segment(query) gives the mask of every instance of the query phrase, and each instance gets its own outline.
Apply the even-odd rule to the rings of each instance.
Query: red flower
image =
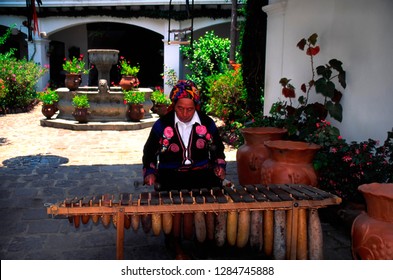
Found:
[[[320,50],[319,46],[315,46],[317,47],[309,47],[306,52],[307,55],[314,56],[318,54]]]
[[[306,93],[306,85],[303,83],[301,86],[301,90],[305,93]]]
[[[285,87],[282,90],[282,94],[287,98],[293,98],[295,97],[295,93],[294,89]]]

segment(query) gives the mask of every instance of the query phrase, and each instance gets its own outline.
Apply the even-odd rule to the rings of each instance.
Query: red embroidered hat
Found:
[[[179,80],[178,82],[173,88],[170,93],[169,97],[172,101],[172,105],[176,103],[179,99],[183,98],[187,98],[192,99],[197,107],[197,109],[199,109],[200,103],[200,96],[199,91],[196,86],[195,83],[189,80]]]

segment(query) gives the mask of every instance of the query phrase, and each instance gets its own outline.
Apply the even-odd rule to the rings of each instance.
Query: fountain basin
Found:
[[[110,81],[110,72],[112,65],[116,64],[118,62],[118,58],[119,50],[109,49],[89,49],[88,51],[89,59],[90,63],[94,64],[96,66],[98,73],[98,81],[102,79],[104,79],[108,81]]]
[[[72,99],[75,94],[86,94],[88,97],[90,105],[90,109],[89,122],[98,122],[127,121],[126,113],[127,109],[127,104],[124,104],[124,95],[120,87],[110,87],[108,92],[104,93],[100,92],[97,87],[91,87],[88,86],[84,87],[79,87],[77,91],[70,91],[66,88],[60,88],[56,90],[59,96],[59,101],[58,106],[59,110],[58,119],[71,120],[75,120],[71,113],[75,110],[72,104]],[[153,104],[150,97],[153,90],[149,88],[139,88],[139,91],[145,92],[145,98],[146,100],[144,104],[145,114],[145,118],[151,118],[151,114],[150,109],[152,108]]]

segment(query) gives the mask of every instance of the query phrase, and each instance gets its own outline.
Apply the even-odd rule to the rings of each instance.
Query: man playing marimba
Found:
[[[153,126],[143,150],[143,163],[144,183],[148,185],[154,185],[156,189],[169,191],[187,189],[222,187],[222,182],[226,174],[225,170],[226,166],[224,148],[219,132],[213,120],[200,110],[200,96],[195,84],[191,81],[180,80],[173,88],[170,94],[171,104],[166,115],[160,118]],[[173,229],[170,235],[166,235],[166,244],[171,249],[175,249],[176,259],[188,259],[181,248],[180,227],[182,216],[184,228],[188,228],[192,223],[192,215],[188,214],[182,215],[178,214],[173,217]]]
[[[162,190],[167,190],[222,187],[222,181],[225,177],[225,170],[226,166],[224,150],[224,146],[218,130],[212,118],[209,117],[200,110],[200,97],[199,92],[194,83],[188,80],[181,80],[173,88],[170,94],[171,104],[166,115],[160,118],[153,126],[144,148],[143,155],[143,161],[144,183],[148,185],[154,185]]]

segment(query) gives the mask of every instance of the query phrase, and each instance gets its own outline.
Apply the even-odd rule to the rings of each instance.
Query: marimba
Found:
[[[318,213],[318,208],[341,203],[341,198],[317,188],[305,185],[264,185],[228,186],[223,188],[152,192],[143,192],[139,194],[123,193],[117,196],[108,194],[68,199],[49,206],[46,212],[53,216],[67,217],[77,228],[81,221],[86,224],[91,218],[94,223],[102,222],[104,226],[108,227],[112,220],[117,232],[117,248],[116,255],[118,259],[123,259],[124,230],[132,227],[136,231],[141,223],[146,234],[151,229],[156,236],[162,232],[178,234],[182,219],[183,229],[182,233],[185,238],[196,237],[199,242],[203,242],[207,239],[214,240],[217,246],[222,246],[226,243],[242,247],[248,244],[261,250],[268,256],[272,256],[276,259],[323,259],[322,231]]]

